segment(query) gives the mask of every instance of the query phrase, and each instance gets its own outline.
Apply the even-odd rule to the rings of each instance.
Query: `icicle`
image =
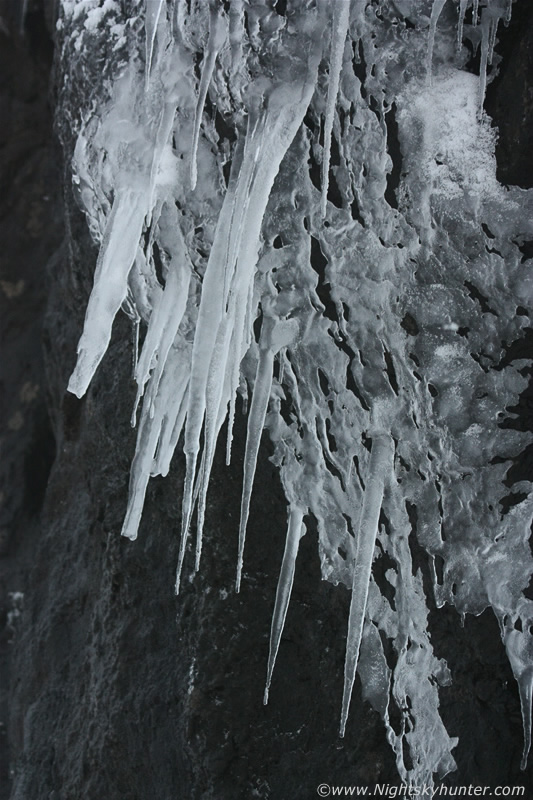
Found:
[[[83,396],[97,368],[105,353],[110,340],[113,321],[127,294],[127,285],[128,275],[134,262],[146,212],[144,193],[123,189],[118,192],[115,198],[96,265],[93,289],[88,303],[83,332],[78,345],[78,360],[67,389],[79,397]]]
[[[220,404],[224,394],[224,376],[227,360],[228,340],[231,332],[226,317],[221,324],[213,353],[206,390],[206,411],[204,431],[203,463],[200,473],[198,508],[197,537],[195,563],[195,573],[199,569],[202,546],[203,527],[204,523],[207,491],[219,431],[225,417],[225,406]]]
[[[161,447],[160,441],[167,418],[175,413],[167,399],[178,397],[177,403],[179,407],[180,379],[183,373],[183,365],[178,351],[173,351],[167,360],[165,369],[162,375],[160,383],[151,382],[143,406],[135,453],[131,471],[127,513],[123,525],[122,534],[132,540],[136,538],[143,507],[147,487],[150,476],[153,472],[153,462],[157,449]],[[185,389],[187,384],[185,379]]]
[[[239,545],[236,584],[236,592],[240,591],[244,547],[251,495],[261,437],[265,421],[272,383],[274,357],[281,348],[293,341],[297,331],[297,322],[293,319],[275,322],[272,318],[264,318],[263,323],[262,341],[248,420],[243,483],[239,536]]]
[[[512,15],[512,8],[513,0],[507,0],[507,6],[505,16],[505,23],[507,24],[511,21]]]
[[[459,11],[458,29],[457,38],[457,49],[460,50],[462,45],[463,37],[464,22],[467,6],[468,4],[468,0],[460,0]]]
[[[494,49],[497,33],[499,21],[499,17],[497,17],[491,20],[489,32],[489,43],[487,59],[487,64],[492,65]]]
[[[303,517],[303,510],[291,504],[289,514],[289,519],[285,546],[276,594],[271,627],[269,655],[267,670],[267,676],[264,694],[264,705],[268,704],[269,691],[278,650],[284,626],[291,595],[295,569],[295,564],[298,552],[300,539],[306,531],[302,529]]]
[[[523,772],[526,768],[531,745],[532,719],[533,676],[533,668],[522,674],[518,682],[520,700],[524,734],[524,745],[520,768]]]
[[[185,418],[187,405],[188,377],[184,369],[179,372],[175,388],[174,398],[175,406],[169,410],[167,417],[167,424],[162,428],[159,445],[158,454],[151,473],[152,476],[158,475],[167,476],[170,466],[170,462],[182,431]]]
[[[235,414],[236,401],[236,397],[240,382],[240,365],[244,352],[246,352],[249,346],[253,324],[251,308],[253,299],[253,283],[250,283],[244,326],[238,326],[235,335],[233,366],[233,372],[231,385],[230,408],[228,418],[227,438],[226,447],[226,465],[229,465],[231,461],[231,452]],[[248,334],[245,339],[246,332]]]
[[[271,350],[263,349],[260,353],[254,386],[252,401],[248,418],[247,435],[244,470],[239,536],[239,545],[236,584],[236,592],[240,591],[244,547],[251,495],[261,437],[264,425],[271,389],[274,354]]]
[[[324,135],[324,147],[322,163],[322,177],[321,213],[324,218],[326,213],[329,178],[329,170],[332,130],[336,103],[339,87],[346,36],[349,23],[350,3],[342,0],[333,4],[333,22],[331,36],[330,63]]]
[[[246,142],[240,172],[235,184],[228,189],[218,221],[215,236],[203,282],[200,306],[194,339],[184,451],[187,457],[187,487],[182,518],[182,543],[185,539],[192,514],[192,488],[194,479],[190,472],[195,471],[200,445],[200,436],[205,416],[207,380],[220,320],[225,312],[229,291],[248,292],[253,278],[257,261],[261,226],[271,189],[281,162],[301,123],[314,88],[319,50],[310,57],[311,66],[307,83],[282,84],[270,93],[266,110],[261,110]],[[231,316],[235,325],[238,318],[236,305]]]
[[[505,630],[503,638],[511,667],[518,685],[521,707],[524,736],[524,746],[520,769],[525,770],[531,745],[532,719],[533,675],[533,639],[529,631],[529,622],[522,620],[523,630],[519,631],[514,628]]]
[[[505,631],[504,640],[506,650],[513,673],[518,685],[521,707],[524,735],[524,748],[520,768],[525,771],[531,744],[532,722],[533,674],[533,639],[529,631],[529,625],[523,621],[524,630],[520,631],[513,629]]]
[[[138,529],[143,508],[146,491],[150,475],[150,466],[156,450],[160,428],[160,419],[151,419],[148,414],[143,414],[138,435],[136,452],[132,463],[128,506],[121,534],[133,541],[137,538]]]
[[[163,294],[151,317],[147,334],[141,354],[135,376],[138,383],[138,389],[135,407],[138,403],[155,361],[157,365],[152,377],[156,384],[156,389],[162,373],[169,350],[175,338],[185,311],[191,274],[187,267],[175,264],[173,259]]]
[[[174,341],[185,312],[188,296],[192,267],[179,225],[176,209],[167,203],[162,211],[162,218],[160,226],[162,244],[166,246],[172,254],[172,258],[165,287],[152,313],[147,332],[135,375],[138,387],[134,410],[134,416],[155,362],[158,364],[151,380],[156,381],[155,392],[161,376],[170,347]]]
[[[372,447],[368,474],[361,513],[353,572],[352,594],[350,608],[345,662],[344,687],[340,731],[340,737],[344,736],[356,671],[363,628],[375,545],[386,476],[391,467],[393,451],[393,443],[390,435],[382,433],[372,437]]]
[[[436,31],[436,27],[446,0],[433,0],[433,4],[430,19],[428,43],[427,56],[427,79],[429,84],[431,85],[432,73],[432,67],[434,46]]]
[[[182,522],[180,548],[176,573],[175,590],[176,595],[179,594],[181,577],[188,535],[192,513],[194,482],[194,478],[196,470],[197,453],[186,453],[186,474],[184,488],[182,510]]]
[[[225,20],[216,4],[212,4],[210,9],[209,28],[209,36],[204,58],[198,96],[195,113],[191,154],[190,178],[191,182],[191,188],[195,190],[197,179],[197,153],[200,125],[207,92],[214,68],[217,55],[226,40],[226,31]]]
[[[145,87],[148,89],[155,42],[161,11],[166,0],[146,0],[145,25],[145,39],[146,53],[145,76]]]
[[[138,362],[139,354],[139,344],[140,322],[140,317],[136,316],[138,317],[133,321],[132,334],[133,343],[132,366],[132,375],[135,376],[136,371]]]
[[[163,290],[157,280],[153,266],[148,264],[144,253],[139,245],[134,264],[128,276],[128,291],[131,293],[136,311],[142,320],[148,322],[152,314],[152,310],[158,302]]]
[[[190,457],[190,462],[195,464],[200,445],[200,436],[205,413],[205,394],[212,355],[218,329],[226,303],[225,285],[227,281],[226,273],[234,268],[234,260],[229,257],[230,245],[228,239],[236,232],[232,223],[234,205],[241,181],[241,174],[236,185],[229,188],[218,221],[215,236],[203,282],[201,299],[194,339],[191,363],[191,376],[184,450]],[[182,521],[190,520],[190,515],[188,511]],[[246,171],[245,164],[240,174]]]
[[[489,45],[491,22],[488,14],[488,10],[485,7],[482,11],[481,22],[482,33],[481,48],[480,78],[479,91],[479,111],[480,117],[483,113],[483,109],[486,89],[487,71],[487,67],[489,52]]]
[[[474,28],[475,27],[476,27],[478,23],[478,16],[479,0],[473,0],[472,22]]]

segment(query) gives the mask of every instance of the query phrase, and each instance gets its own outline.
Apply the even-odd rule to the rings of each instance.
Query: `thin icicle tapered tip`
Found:
[[[197,459],[196,453],[187,453],[186,458],[186,475],[183,498],[181,536],[180,547],[176,572],[175,589],[176,596],[179,594],[181,578],[189,531],[193,510],[194,479],[195,475]]]
[[[281,566],[276,594],[274,609],[272,617],[267,674],[264,696],[264,704],[267,704],[274,669],[290,601],[295,571],[295,566],[301,537],[304,533],[303,527],[303,510],[294,504],[289,507],[289,516],[285,547]]]
[[[392,459],[394,448],[392,437],[386,433],[377,433],[372,439],[371,455],[366,480],[357,539],[357,547],[353,565],[352,592],[349,615],[345,662],[344,686],[340,730],[340,735],[344,736],[359,657],[365,619],[372,566],[385,485],[390,482],[392,474]]]

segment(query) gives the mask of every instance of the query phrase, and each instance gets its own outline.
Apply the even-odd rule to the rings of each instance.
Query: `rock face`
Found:
[[[314,798],[318,785],[399,785],[394,760],[379,716],[362,698],[357,682],[345,739],[337,738],[349,591],[321,580],[315,532],[310,529],[302,541],[294,587],[268,706],[262,706],[270,624],[286,526],[286,504],[264,436],[251,508],[245,579],[240,595],[232,593],[246,423],[238,414],[234,466],[226,470],[222,453],[216,454],[207,512],[203,568],[193,581],[185,580],[179,599],[173,593],[184,466],[177,458],[168,477],[150,483],[140,537],[133,543],[120,538],[135,440],[129,421],[135,391],[124,350],[130,346],[130,326],[125,317],[117,317],[110,348],[83,401],[64,392],[73,367],[97,253],[71,189],[68,163],[62,168],[47,103],[51,50],[42,3],[30,3],[22,40],[8,2],[0,6],[3,29],[1,102],[12,127],[0,142],[0,177],[6,199],[2,216],[1,296],[3,333],[2,386],[3,417],[2,512],[2,672],[9,682],[8,748],[0,764],[2,797],[20,800],[187,798]],[[488,610],[458,628],[456,611],[430,608],[433,648],[450,665],[454,684],[441,690],[441,712],[449,734],[461,738],[455,753],[458,769],[443,780],[446,785],[525,785],[525,797],[533,793],[532,771],[519,772],[522,734],[518,694],[493,615]],[[517,108],[531,115],[531,105],[517,100],[499,121],[509,96],[530,97],[531,25],[511,29],[514,55],[490,89],[488,103],[501,132],[500,157],[501,180],[531,186],[531,152]],[[524,394],[520,410],[523,426],[531,425],[529,398]],[[528,0],[516,2],[518,19],[528,20]],[[517,465],[522,477],[530,465],[527,453]],[[65,75],[55,75],[54,86],[62,86]],[[7,695],[3,692],[2,713],[6,719]],[[23,602],[7,593],[22,592]]]

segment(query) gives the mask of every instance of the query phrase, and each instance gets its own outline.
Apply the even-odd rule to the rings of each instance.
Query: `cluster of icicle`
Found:
[[[357,669],[364,696],[382,716],[402,780],[425,784],[455,768],[454,745],[440,718],[438,688],[451,680],[446,663],[434,655],[427,626],[429,592],[438,607],[452,603],[462,615],[494,609],[521,694],[525,733],[524,764],[529,750],[533,672],[533,603],[522,595],[533,569],[528,543],[531,509],[526,487],[518,486],[502,514],[506,468],[528,440],[505,415],[526,385],[523,368],[502,349],[521,337],[531,299],[520,244],[533,237],[531,192],[500,187],[495,178],[494,134],[481,109],[499,23],[512,13],[509,0],[402,0],[394,3],[365,0],[239,0],[151,0],[132,2],[126,19],[115,0],[63,0],[60,28],[79,62],[105,34],[110,52],[128,50],[128,58],[87,114],[80,130],[74,158],[74,176],[92,233],[101,246],[70,391],[82,397],[107,349],[115,316],[121,307],[146,333],[133,370],[138,389],[132,422],[141,411],[123,535],[136,538],[149,476],[166,475],[178,444],[187,458],[176,590],[187,554],[193,514],[196,510],[195,571],[199,568],[209,479],[220,431],[226,422],[228,463],[238,394],[249,411],[237,561],[237,592],[241,581],[248,514],[262,430],[268,429],[288,503],[288,529],[273,617],[265,696],[266,703],[289,601],[300,541],[310,515],[317,523],[323,578],[351,587],[340,735],[344,734]],[[464,37],[481,49],[481,78],[465,71]],[[412,556],[423,548],[429,570]],[[391,724],[391,707],[402,723]]]

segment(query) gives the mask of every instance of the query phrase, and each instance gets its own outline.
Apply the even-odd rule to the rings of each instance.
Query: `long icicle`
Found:
[[[151,381],[143,403],[143,407],[137,439],[135,455],[132,464],[130,476],[128,505],[122,529],[122,535],[132,540],[136,538],[144,504],[144,500],[150,476],[153,472],[154,459],[169,412],[167,398],[175,394],[183,369],[183,364],[176,351],[172,351],[168,359],[160,382]],[[154,414],[149,413],[153,409]]]
[[[248,303],[243,300],[245,292],[241,286],[241,291],[230,295],[228,311],[220,326],[210,369],[206,390],[206,410],[204,430],[204,460],[199,485],[196,560],[194,569],[198,572],[201,553],[207,490],[218,436],[227,414],[228,401],[234,399],[238,384],[241,359],[248,348],[249,331],[246,330],[248,323]],[[253,279],[250,284],[247,294],[249,299],[253,294]],[[232,329],[229,324],[230,319],[234,322]]]
[[[68,385],[68,390],[81,398],[85,393],[94,374],[107,349],[111,336],[113,321],[127,295],[128,287],[128,276],[136,257],[138,245],[146,213],[146,202],[142,192],[123,189],[118,191],[115,197],[98,257],[95,272],[93,289],[88,303],[83,332],[78,345],[78,359]]]
[[[310,53],[306,82],[279,86],[269,94],[267,109],[260,112],[260,122],[252,128],[251,141],[246,140],[240,174],[234,185],[230,175],[230,185],[220,214],[202,287],[202,294],[194,340],[184,450],[186,457],[185,489],[182,510],[182,537],[175,589],[179,591],[180,576],[193,507],[194,483],[200,445],[200,437],[205,417],[206,389],[209,368],[219,325],[226,308],[227,296],[231,288],[249,284],[255,273],[260,243],[260,230],[271,189],[282,159],[300,127],[314,89],[320,50]],[[246,211],[235,238],[234,225],[227,226],[233,220],[235,197],[245,187]],[[259,150],[251,145],[260,144]]]
[[[350,607],[345,661],[343,698],[340,728],[340,737],[344,736],[356,671],[367,603],[369,584],[384,488],[386,477],[391,468],[393,449],[393,441],[389,434],[381,433],[372,437],[372,448],[369,467],[369,472],[364,495],[358,534],[356,555],[354,561],[352,592]]]
[[[186,309],[190,282],[193,269],[175,210],[166,204],[161,216],[161,241],[173,255],[170,263],[166,284],[151,315],[146,336],[135,374],[138,387],[134,410],[134,415],[148,379],[160,381],[169,350],[175,339]]]
[[[176,572],[175,587],[175,594],[179,595],[181,576],[192,512],[194,485],[194,479],[196,471],[197,457],[197,452],[190,452],[185,454],[186,458],[186,473],[183,496],[182,511],[182,522],[180,547]]]
[[[267,676],[264,694],[264,706],[268,703],[269,692],[274,668],[291,596],[295,570],[295,564],[298,552],[300,540],[306,531],[302,530],[303,516],[303,510],[291,504],[289,514],[289,519],[285,547],[278,582],[271,627],[269,655],[267,670]]]
[[[244,464],[244,472],[239,534],[239,545],[236,582],[236,591],[240,592],[240,588],[246,532],[252,490],[257,462],[258,453],[272,386],[274,358],[281,348],[291,344],[296,338],[298,331],[298,324],[295,319],[277,320],[269,316],[264,316],[262,325],[260,349],[250,411],[248,416],[247,437]],[[266,311],[268,305],[265,297],[263,310]]]
[[[216,5],[212,4],[210,8],[209,31],[209,36],[204,58],[197,102],[195,111],[191,157],[190,173],[191,189],[195,189],[197,181],[197,152],[201,119],[209,85],[213,72],[217,55],[226,40],[226,29],[223,17]]]
[[[524,742],[520,768],[523,772],[526,769],[531,743],[532,719],[531,721],[532,711],[533,683],[533,669],[530,668],[521,675],[518,682],[524,733]]]
[[[177,375],[174,394],[162,427],[157,454],[151,472],[151,477],[159,475],[165,477],[168,473],[172,457],[184,424],[187,404],[188,376],[184,369]],[[167,361],[173,360],[172,348]]]
[[[225,409],[223,401],[224,391],[224,376],[227,359],[228,338],[231,332],[227,317],[221,322],[212,358],[206,390],[206,410],[204,430],[203,462],[200,477],[198,505],[196,551],[195,560],[195,573],[199,570],[202,546],[203,530],[208,485],[219,431],[225,416]]]
[[[244,327],[239,325],[234,333],[233,349],[234,349],[232,378],[231,383],[231,393],[228,419],[226,449],[226,465],[231,464],[231,453],[235,415],[237,391],[240,384],[240,365],[243,355],[248,349],[251,339],[252,323],[253,282],[250,284],[246,308]]]
[[[489,45],[491,26],[491,21],[487,9],[483,8],[481,16],[481,34],[482,32],[481,49],[480,78],[479,83],[479,115],[482,116],[486,90],[487,76],[487,69],[489,53]]]
[[[329,166],[334,115],[340,80],[346,35],[348,30],[350,9],[350,3],[345,0],[339,0],[333,4],[333,21],[331,38],[329,77],[324,134],[324,149],[323,153],[321,183],[322,183],[321,210],[322,217],[326,216],[327,199],[329,180]]]
[[[260,443],[266,415],[272,382],[274,351],[265,348],[261,350],[256,374],[251,405],[248,420],[243,485],[239,534],[239,545],[236,582],[236,592],[240,591],[244,549],[247,523],[249,514],[250,502]]]

